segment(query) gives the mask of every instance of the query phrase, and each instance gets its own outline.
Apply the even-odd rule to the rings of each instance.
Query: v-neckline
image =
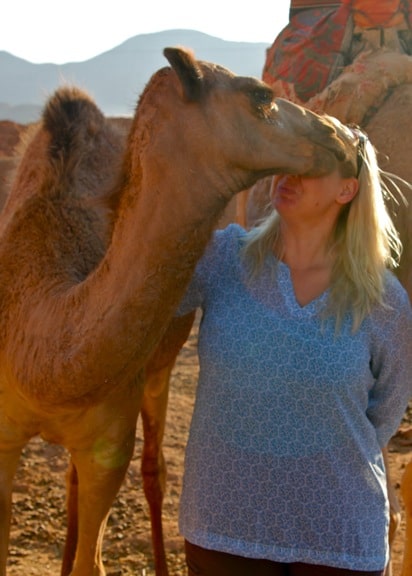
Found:
[[[281,261],[276,261],[276,265],[278,266],[278,275],[279,283],[285,302],[290,310],[302,316],[312,316],[319,310],[319,306],[327,299],[328,289],[323,292],[306,304],[302,306],[297,300],[292,278],[291,271],[288,265]]]

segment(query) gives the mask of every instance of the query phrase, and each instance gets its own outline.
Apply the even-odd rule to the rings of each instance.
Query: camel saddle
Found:
[[[278,94],[299,103],[304,104],[338,77],[344,68],[353,62],[360,53],[383,47],[403,54],[412,55],[412,0],[291,0],[289,24],[283,29],[267,52],[262,79],[275,88]]]

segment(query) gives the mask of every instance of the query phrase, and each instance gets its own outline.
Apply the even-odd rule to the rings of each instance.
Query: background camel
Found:
[[[133,450],[136,421],[142,399],[145,366],[165,332],[198,260],[229,198],[263,176],[280,171],[313,174],[330,170],[346,153],[336,132],[325,120],[283,100],[274,101],[272,90],[256,79],[238,77],[218,65],[196,61],[189,52],[178,49],[164,49],[171,66],[155,73],[140,98],[125,149],[122,138],[89,98],[76,88],[58,90],[46,104],[40,124],[31,130],[0,218],[0,393],[0,576],[6,573],[13,478],[23,446],[35,435],[66,447],[71,457],[67,486],[68,530],[62,576],[103,576],[102,539],[110,506],[123,480]]]

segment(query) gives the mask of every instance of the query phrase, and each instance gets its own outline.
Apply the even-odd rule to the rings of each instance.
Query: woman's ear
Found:
[[[359,186],[359,182],[357,178],[353,177],[351,178],[346,178],[343,180],[342,187],[337,197],[337,202],[340,204],[346,204],[353,200],[358,191]]]

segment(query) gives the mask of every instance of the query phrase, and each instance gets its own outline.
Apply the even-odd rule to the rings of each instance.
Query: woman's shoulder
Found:
[[[392,326],[396,325],[409,334],[412,329],[412,309],[408,294],[407,292],[393,272],[388,270],[385,274],[384,283],[384,297],[382,305],[378,306],[373,310],[371,315],[372,319],[372,323],[378,330],[384,326]]]
[[[244,228],[237,224],[229,224],[226,228],[215,230],[212,240],[209,247],[209,253],[219,254],[221,257],[225,254],[232,255],[237,252],[247,232]]]
[[[231,223],[226,227],[222,229],[217,229],[214,234],[215,241],[218,241],[224,243],[231,243],[235,242],[240,241],[246,236],[247,232],[243,227],[236,223]]]
[[[197,268],[198,272],[209,275],[214,272],[220,274],[222,270],[227,268],[235,260],[240,248],[242,240],[246,233],[245,229],[237,224],[230,224],[225,228],[215,230],[202,258],[199,262]]]
[[[406,290],[399,280],[391,270],[387,270],[385,274],[384,282],[385,290],[385,304],[390,307],[398,310],[407,309],[411,310],[411,305],[408,294]]]

